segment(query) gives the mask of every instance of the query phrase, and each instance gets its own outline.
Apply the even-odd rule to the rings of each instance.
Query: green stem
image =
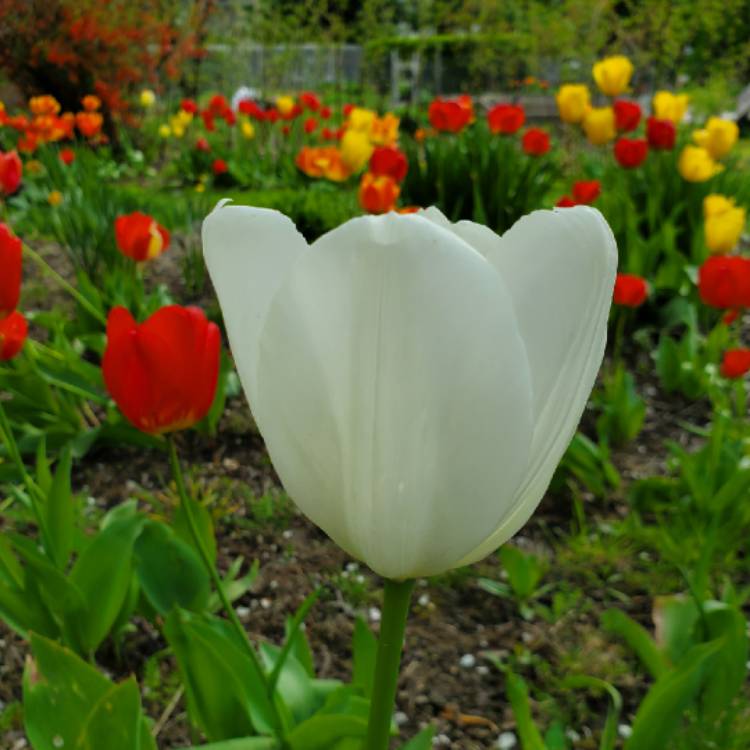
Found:
[[[49,264],[45,259],[24,242],[23,249],[32,259],[66,291],[91,315],[106,327],[107,320],[103,313],[97,308],[84,296],[68,282],[56,271]]]
[[[168,436],[167,441],[170,465],[182,506],[194,544],[198,550],[207,571],[216,589],[226,614],[235,629],[240,640],[245,646],[246,651],[260,674],[265,675],[264,671],[241,623],[234,609],[228,599],[221,579],[202,540],[193,512],[190,499],[187,492],[173,437]]]
[[[389,743],[391,721],[395,700],[404,635],[410,600],[414,584],[413,580],[400,581],[385,580],[384,601],[381,624],[367,734],[363,750],[387,750]]]

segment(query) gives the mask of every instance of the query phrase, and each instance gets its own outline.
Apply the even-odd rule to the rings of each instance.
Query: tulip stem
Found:
[[[26,244],[24,242],[23,247],[24,252],[32,258],[40,267],[44,271],[49,275],[67,292],[91,315],[106,327],[107,322],[106,318],[102,312],[98,309],[83,295],[57,272],[50,265],[43,257]]]
[[[256,653],[237,615],[226,594],[223,584],[216,568],[202,540],[192,508],[191,500],[188,496],[173,437],[168,435],[167,441],[170,465],[181,503],[193,542],[199,553],[216,590],[226,614],[232,624],[259,674],[264,676],[265,672],[260,664]]]
[[[392,715],[395,702],[407,615],[414,584],[414,580],[398,581],[386,580],[384,588],[384,601],[369,716],[367,735],[363,750],[387,750],[389,743]]]

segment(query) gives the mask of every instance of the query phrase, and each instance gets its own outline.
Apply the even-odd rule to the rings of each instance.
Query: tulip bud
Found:
[[[115,222],[115,235],[117,246],[121,253],[134,260],[140,262],[154,259],[163,253],[169,246],[170,233],[150,216],[139,212],[134,212],[127,215],[119,216]]]
[[[318,239],[311,249],[289,219],[274,210],[219,205],[203,225],[204,254],[220,301],[235,362],[256,421],[284,487],[302,510],[344,549],[383,576],[397,580],[438,574],[485,557],[520,529],[540,501],[581,416],[602,359],[617,260],[613,235],[599,212],[587,207],[533,212],[500,237],[484,226],[467,221],[452,224],[437,210],[355,218]]]
[[[0,320],[4,319],[14,311],[19,301],[22,276],[22,241],[13,235],[9,227],[5,223],[0,223]]]
[[[218,326],[207,321],[201,309],[172,306],[162,307],[140,326],[125,308],[117,307],[110,312],[107,325],[107,344],[102,363],[102,372],[108,391],[127,419],[141,431],[152,434],[161,434],[190,427],[204,417],[212,405],[218,380],[221,341]]]

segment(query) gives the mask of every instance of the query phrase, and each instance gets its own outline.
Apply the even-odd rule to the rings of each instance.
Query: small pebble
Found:
[[[408,715],[401,711],[397,711],[394,716],[394,720],[397,726],[402,726],[408,722]]]
[[[371,622],[379,622],[381,619],[381,611],[376,607],[371,607],[368,611],[368,615]]]
[[[429,594],[425,593],[425,594],[420,595],[418,599],[418,605],[422,607],[426,607],[429,604],[430,600]]]
[[[292,529],[287,529],[282,533],[282,537],[287,540],[292,538],[294,533]]]
[[[250,614],[250,608],[245,606],[238,606],[235,610],[237,615],[241,619],[247,619]]]
[[[504,732],[499,735],[496,745],[501,750],[510,750],[517,745],[517,740],[516,735],[512,732]]]
[[[632,726],[625,724],[619,724],[618,727],[618,733],[622,738],[626,739],[630,737],[632,733]]]
[[[575,743],[580,741],[581,737],[578,732],[573,729],[569,729],[565,731],[565,735],[570,741]]]
[[[451,742],[450,738],[444,734],[440,734],[435,737],[432,741],[433,746],[450,746]]]
[[[270,599],[268,598],[262,598],[260,601],[260,606],[264,609],[269,609],[272,603]]]
[[[486,676],[490,671],[489,667],[485,665],[478,665],[476,669],[476,670],[479,675]]]
[[[474,667],[476,663],[476,659],[474,655],[466,653],[462,656],[459,662],[461,667],[469,669]]]

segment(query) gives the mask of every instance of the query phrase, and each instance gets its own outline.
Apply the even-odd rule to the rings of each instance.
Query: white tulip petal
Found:
[[[345,549],[385,577],[400,578],[429,575],[452,568],[502,522],[525,474],[532,431],[530,373],[507,288],[490,264],[458,238],[421,217],[391,215],[354,219],[321,238],[297,260],[272,303],[261,335],[255,416],[283,485],[302,510]]]
[[[500,272],[510,292],[530,365],[535,416],[531,460],[526,477],[508,517],[463,563],[473,562],[488,554],[518,531],[532,514],[547,488],[557,465],[574,434],[592,388],[604,354],[608,318],[617,264],[617,247],[609,226],[597,209],[581,206],[553,211],[537,211],[521,219],[486,252],[487,258]]]
[[[232,352],[252,408],[255,399],[258,341],[269,305],[295,259],[310,247],[289,218],[275,210],[228,205],[221,202],[203,222],[203,244],[205,260],[222,309]]]

